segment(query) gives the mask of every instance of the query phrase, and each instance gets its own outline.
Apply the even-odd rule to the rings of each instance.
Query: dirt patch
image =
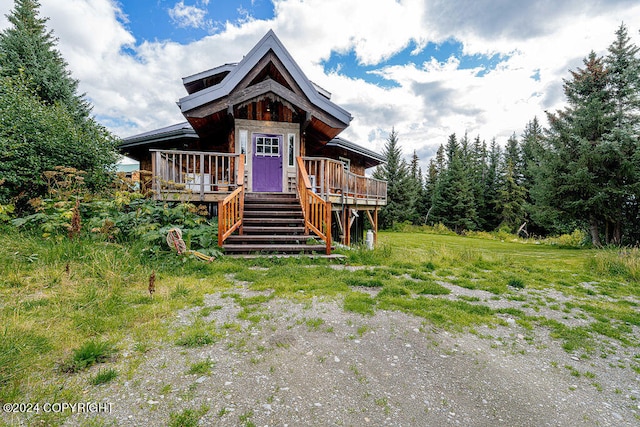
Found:
[[[205,297],[205,306],[212,308],[203,321],[215,325],[221,336],[214,344],[196,348],[179,347],[172,342],[162,343],[142,356],[124,351],[116,367],[122,374],[117,381],[99,387],[87,386],[85,400],[111,403],[112,413],[98,415],[104,423],[122,426],[167,425],[171,416],[188,409],[203,409],[199,425],[314,426],[342,425],[363,426],[448,425],[479,426],[635,426],[639,424],[640,376],[631,367],[635,349],[619,347],[605,358],[583,358],[566,353],[544,328],[524,329],[512,321],[494,328],[480,326],[472,333],[456,333],[435,329],[419,318],[397,312],[377,311],[373,317],[344,312],[340,301],[313,300],[303,303],[274,299],[252,306],[253,320],[242,320],[239,316],[243,309],[234,298],[217,293]],[[180,311],[172,323],[173,328],[184,327],[199,317],[201,307]],[[202,374],[188,374],[190,366],[204,360],[212,361],[211,372]],[[234,291],[244,296],[269,295],[248,290],[245,283],[238,283]],[[80,414],[69,418],[66,425],[82,425],[87,416]]]

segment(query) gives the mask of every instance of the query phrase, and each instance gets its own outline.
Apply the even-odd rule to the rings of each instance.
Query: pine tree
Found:
[[[388,228],[392,227],[396,224],[405,221],[410,221],[415,218],[415,210],[413,194],[412,179],[407,163],[402,157],[402,153],[399,144],[397,132],[393,129],[390,133],[382,153],[386,159],[386,163],[378,166],[374,172],[373,176],[378,179],[382,179],[387,181],[387,205],[381,209],[379,217],[381,228]]]
[[[15,0],[14,10],[7,17],[11,25],[0,33],[0,77],[16,77],[24,75],[24,80],[35,93],[46,103],[52,105],[57,101],[65,105],[73,116],[80,121],[88,117],[90,110],[89,104],[77,93],[78,81],[72,78],[67,66],[60,53],[56,48],[57,39],[53,35],[53,31],[46,29],[47,18],[40,18],[38,10],[41,4],[36,0]]]

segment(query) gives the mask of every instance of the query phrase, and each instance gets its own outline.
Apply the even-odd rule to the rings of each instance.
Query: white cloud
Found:
[[[192,6],[185,5],[182,0],[175,4],[173,8],[168,9],[169,16],[176,25],[181,28],[205,28],[207,24],[206,18],[207,10]]]
[[[416,148],[421,153],[430,153],[452,133],[478,135],[489,142],[494,136],[502,143],[514,132],[519,135],[526,123],[536,115],[542,120],[546,109],[554,110],[562,105],[561,83],[591,50],[604,54],[621,22],[629,24],[629,35],[640,45],[637,24],[640,20],[640,5],[630,1],[541,1],[522,4],[504,0],[442,0],[436,3],[417,0],[274,0],[275,17],[269,21],[255,19],[223,25],[217,33],[185,45],[169,41],[136,40],[123,24],[122,13],[116,0],[49,0],[41,4],[41,15],[51,17],[49,23],[59,40],[59,47],[71,70],[94,105],[94,113],[118,135],[126,136],[184,120],[174,102],[185,94],[180,78],[229,62],[238,62],[269,29],[273,29],[308,77],[334,94],[332,100],[350,111],[355,118],[342,136],[380,151],[389,132],[395,126],[407,156]],[[459,58],[378,67],[374,72],[398,83],[397,87],[385,88],[336,73],[326,73],[321,63],[335,52],[354,52],[360,63],[374,66],[414,43],[418,47],[453,39],[461,43],[465,54],[501,55],[498,66],[482,73],[477,70],[461,69]],[[202,25],[206,16],[185,13],[185,22]],[[7,14],[11,6],[3,2],[0,6],[0,13]]]

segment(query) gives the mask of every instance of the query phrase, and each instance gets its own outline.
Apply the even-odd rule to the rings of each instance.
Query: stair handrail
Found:
[[[323,240],[326,245],[326,254],[330,256],[332,239],[331,236],[331,202],[322,198],[313,192],[310,180],[305,167],[303,157],[297,156],[297,187],[303,213],[305,226],[305,233],[311,231]]]
[[[218,202],[218,246],[221,248],[224,242],[234,231],[239,230],[239,234],[243,234],[242,227],[243,226],[245,190],[244,181],[244,171],[245,155],[241,154],[237,157],[238,162],[236,182],[237,188],[222,200]]]

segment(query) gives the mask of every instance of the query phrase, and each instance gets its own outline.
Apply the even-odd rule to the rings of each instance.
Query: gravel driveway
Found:
[[[227,295],[217,293],[206,296],[205,305],[212,308],[204,319],[209,325],[213,321],[221,335],[216,343],[194,348],[179,347],[171,341],[157,345],[145,354],[141,364],[139,353],[122,351],[113,365],[122,373],[117,380],[100,387],[87,386],[85,400],[111,403],[112,411],[89,425],[166,426],[180,414],[194,416],[201,425],[244,426],[547,426],[640,426],[640,377],[630,366],[633,358],[638,357],[637,348],[618,348],[616,354],[606,357],[583,358],[566,353],[544,328],[526,330],[507,317],[504,326],[476,328],[473,332],[452,332],[434,328],[420,318],[401,313],[377,310],[373,316],[344,312],[340,302],[314,299],[305,303],[273,299],[262,304],[256,312],[263,317],[259,321],[239,320],[240,307]],[[176,329],[194,322],[202,306],[178,312],[171,326]],[[202,374],[187,373],[193,363],[211,360],[211,372]],[[67,425],[85,425],[89,420],[84,414],[67,418]],[[245,296],[262,295],[247,289],[244,283],[236,283],[236,292]]]

